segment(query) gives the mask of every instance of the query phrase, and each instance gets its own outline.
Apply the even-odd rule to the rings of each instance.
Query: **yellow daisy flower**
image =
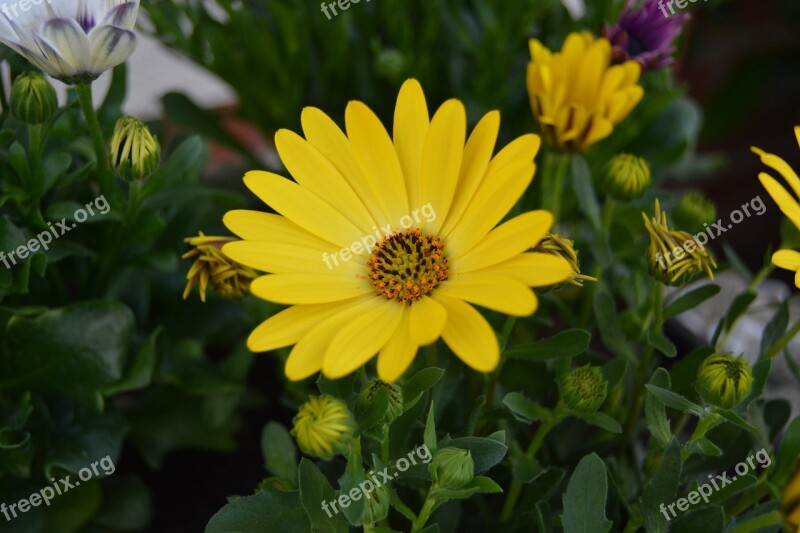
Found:
[[[529,44],[531,59],[527,71],[527,87],[533,111],[540,126],[545,142],[554,149],[568,151],[583,152],[593,144],[609,136],[616,125],[624,119],[642,99],[645,90],[637,84],[641,74],[641,66],[635,61],[628,61],[621,65],[611,66],[612,49],[609,41],[603,38],[596,39],[588,32],[570,34],[565,41],[560,52],[552,52],[536,39],[530,39]]]
[[[442,338],[457,356],[473,369],[487,373],[497,366],[500,348],[494,331],[472,304],[515,316],[527,316],[537,309],[537,298],[530,288],[563,282],[573,273],[566,260],[547,254],[527,252],[551,229],[552,214],[542,211],[527,212],[498,225],[532,181],[540,139],[534,135],[521,136],[492,157],[500,123],[499,112],[487,113],[467,138],[465,108],[459,100],[448,100],[430,118],[422,88],[416,80],[408,80],[401,88],[396,105],[393,139],[370,109],[361,102],[351,101],[345,111],[346,134],[320,110],[306,107],[301,115],[305,138],[284,129],[275,134],[278,153],[294,181],[265,171],[250,171],[244,178],[247,187],[279,214],[239,210],[225,214],[224,224],[244,241],[227,244],[223,253],[245,265],[271,273],[255,280],[250,287],[254,296],[292,306],[265,321],[249,335],[248,348],[256,353],[294,345],[285,366],[286,376],[297,381],[321,371],[331,379],[352,373],[378,353],[377,371],[382,381],[393,382],[409,367],[419,347]]]
[[[794,194],[793,195],[782,185],[778,181],[768,174],[763,172],[758,175],[762,184],[781,210],[799,230],[800,228],[800,205],[795,197],[800,197],[800,180],[795,172],[786,161],[775,155],[767,153],[757,147],[751,147],[752,151],[760,157],[762,162],[780,174],[789,185]],[[795,272],[795,285],[800,289],[800,252],[794,250],[782,249],[774,253],[772,257],[773,264],[780,268]],[[800,126],[795,126],[795,134],[800,146]]]

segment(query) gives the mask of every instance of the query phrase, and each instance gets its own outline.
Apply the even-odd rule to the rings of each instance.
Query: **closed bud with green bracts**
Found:
[[[708,403],[725,409],[729,409],[737,405],[749,395],[752,386],[753,378],[750,363],[741,355],[735,358],[730,354],[721,355],[713,354],[704,361],[698,372],[696,386],[698,393]]]
[[[144,179],[154,172],[160,162],[160,145],[158,139],[153,136],[145,124],[133,117],[121,117],[116,123],[110,146],[110,162],[117,175],[128,181]]]
[[[293,419],[293,427],[291,434],[295,437],[300,448],[303,453],[329,461],[334,455],[345,454],[354,435],[356,427],[356,423],[352,414],[345,403],[341,400],[329,395],[310,396],[308,401],[301,406],[297,414]]]
[[[622,201],[631,201],[641,197],[651,183],[651,173],[649,165],[644,159],[628,154],[619,154],[611,159],[605,170],[604,190],[611,198]]]
[[[591,414],[597,411],[606,399],[607,391],[607,383],[600,368],[588,365],[569,371],[558,382],[562,402],[571,411],[578,414]]]
[[[36,125],[44,123],[54,115],[58,107],[56,92],[52,85],[39,72],[29,72],[18,75],[12,86],[10,102],[10,107],[14,117],[30,125]]]
[[[474,462],[471,456],[471,452],[460,448],[448,447],[436,451],[429,466],[429,471],[435,484],[442,488],[451,489],[458,489],[463,487],[472,481],[474,477]]]

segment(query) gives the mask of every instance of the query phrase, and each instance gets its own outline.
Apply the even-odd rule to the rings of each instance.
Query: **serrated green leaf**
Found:
[[[671,391],[651,384],[644,385],[651,394],[658,400],[667,406],[682,412],[694,414],[698,416],[702,416],[704,411],[702,407]]]

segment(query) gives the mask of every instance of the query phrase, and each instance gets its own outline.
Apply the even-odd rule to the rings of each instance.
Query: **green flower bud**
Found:
[[[406,76],[407,70],[407,62],[405,56],[397,50],[393,49],[384,49],[379,52],[375,59],[375,70],[378,75],[392,82],[398,82]]]
[[[14,117],[30,125],[38,125],[50,119],[55,113],[58,107],[56,92],[51,84],[39,72],[29,72],[18,75],[12,86],[10,105],[11,111]]]
[[[725,409],[729,409],[737,405],[748,396],[751,390],[753,379],[750,365],[743,355],[735,358],[730,354],[721,355],[713,354],[704,361],[698,372],[696,386],[698,393],[708,403]]]
[[[562,402],[572,411],[579,414],[591,414],[597,411],[606,399],[607,391],[607,382],[604,378],[600,368],[588,365],[575,369],[561,377],[558,384]]]
[[[110,152],[110,158],[112,166],[116,173],[125,180],[131,181],[147,178],[157,167],[160,160],[160,145],[157,139],[142,122],[133,117],[121,117],[117,122],[111,139]]]
[[[690,192],[683,196],[681,200],[675,209],[673,216],[678,225],[685,228],[687,231],[698,232],[704,229],[703,223],[711,224],[716,218],[716,209],[713,203],[701,194],[696,192]]]
[[[390,494],[385,485],[381,485],[367,492],[364,494],[365,502],[365,507],[363,519],[363,524],[373,524],[382,520],[388,515],[390,504]]]
[[[474,463],[470,451],[458,448],[451,447],[438,450],[434,453],[429,467],[429,471],[434,482],[441,488],[453,489],[457,489],[461,488],[472,481],[474,477]]]
[[[403,412],[403,397],[402,390],[399,386],[376,379],[371,379],[362,389],[359,396],[357,405],[361,413],[365,412],[372,403],[375,396],[381,389],[386,390],[389,398],[389,405],[384,419],[385,423],[390,423]]]
[[[619,154],[611,159],[606,169],[604,183],[605,192],[613,199],[627,202],[641,197],[650,184],[651,178],[650,167],[644,159],[628,154]]]
[[[295,437],[300,448],[305,454],[327,460],[331,459],[335,454],[344,454],[347,450],[356,428],[356,423],[346,404],[342,401],[330,395],[310,396],[308,401],[302,405],[293,420],[294,425],[291,434]]]

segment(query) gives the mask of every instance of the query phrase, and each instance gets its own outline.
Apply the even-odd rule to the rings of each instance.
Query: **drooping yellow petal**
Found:
[[[446,313],[443,307],[436,300],[426,296],[412,303],[410,308],[409,327],[409,333],[412,341],[418,346],[422,346],[430,344],[439,338],[446,321]]]
[[[400,218],[409,213],[408,197],[404,179],[396,151],[386,130],[376,115],[363,103],[356,101],[351,101],[346,108],[345,115],[346,128],[355,159],[363,175],[373,188],[378,201],[389,216],[390,223],[398,225]]]
[[[443,339],[454,353],[466,364],[478,372],[490,372],[495,369],[499,360],[499,345],[494,332],[490,326],[477,310],[468,304],[460,300],[441,295],[434,295],[435,299],[444,306],[447,313],[447,321],[442,333]]]
[[[387,342],[394,335],[403,316],[404,308],[394,301],[375,298],[370,309],[354,318],[341,328],[331,340],[326,350],[323,365],[323,372],[329,379],[336,379],[345,376],[369,361]]]
[[[351,243],[359,239],[363,236],[357,227],[329,204],[298,184],[270,172],[258,171],[250,171],[245,176],[245,183],[251,191],[276,211],[302,228],[342,248],[349,247]]]
[[[366,279],[350,278],[332,273],[282,273],[262,276],[252,282],[250,289],[253,294],[261,298],[278,303],[287,304],[319,304],[345,300],[367,294],[374,294],[374,288]]]
[[[535,296],[532,291],[519,281],[513,278],[492,274],[471,272],[455,276],[441,285],[437,293],[443,295],[466,301],[473,304],[513,316],[528,316],[536,310],[538,304]]]
[[[400,163],[405,180],[409,199],[409,204],[413,209],[427,203],[423,201],[421,176],[423,147],[430,122],[425,97],[418,80],[410,79],[403,84],[398,95],[394,117],[393,141]]]
[[[448,100],[437,111],[432,120],[426,137],[422,155],[422,198],[432,205],[437,215],[436,219],[425,224],[425,231],[438,233],[446,218],[452,202],[459,176],[466,137],[466,111],[459,100]]]
[[[494,229],[472,249],[460,257],[454,256],[452,261],[456,270],[462,272],[467,272],[487,267],[504,261],[520,254],[536,245],[550,229],[553,223],[553,215],[546,211],[541,210],[528,212],[511,219]]]

